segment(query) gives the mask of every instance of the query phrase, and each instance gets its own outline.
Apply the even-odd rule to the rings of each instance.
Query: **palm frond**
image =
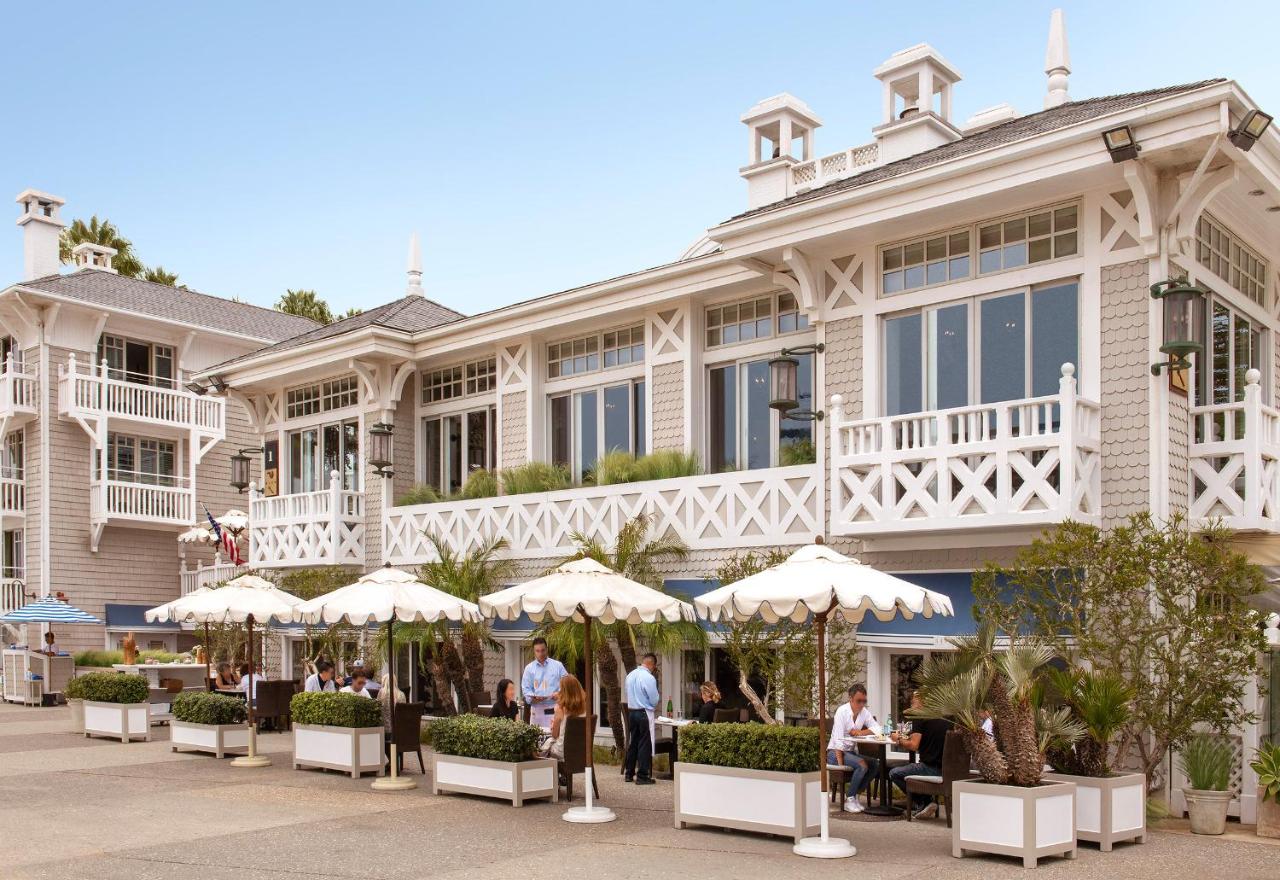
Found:
[[[919,718],[950,718],[959,728],[973,732],[980,730],[982,721],[980,713],[985,706],[985,697],[988,687],[987,675],[980,669],[972,668],[920,689],[921,708],[908,710],[908,716]]]
[[[1085,725],[1076,718],[1070,708],[1064,706],[1053,709],[1042,708],[1036,716],[1036,732],[1039,749],[1042,754],[1052,747],[1063,748],[1071,746],[1086,734]]]

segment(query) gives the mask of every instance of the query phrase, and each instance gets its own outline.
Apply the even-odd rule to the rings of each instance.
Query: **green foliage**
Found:
[[[185,285],[178,285],[178,274],[167,270],[162,266],[157,265],[153,267],[149,267],[144,270],[142,274],[142,279],[151,282],[168,286],[185,288]]]
[[[110,672],[84,674],[72,680],[79,682],[75,692],[79,694],[78,698],[86,701],[121,704],[135,704],[148,702],[150,691],[149,684],[145,676]]]
[[[244,723],[247,718],[247,710],[245,701],[231,696],[207,692],[183,692],[173,700],[172,711],[175,719],[180,722],[209,725],[227,725]]]
[[[676,450],[662,450],[638,457],[622,450],[614,450],[607,453],[598,460],[594,469],[594,484],[599,485],[609,485],[692,476],[703,472],[697,455]]]
[[[799,773],[819,770],[820,737],[817,728],[755,724],[713,723],[686,726],[680,732],[678,761],[690,763],[749,769]]]
[[[84,683],[84,679],[88,674],[72,677],[63,689],[64,697],[68,700],[83,700],[85,687]]]
[[[440,754],[508,762],[526,761],[534,757],[543,734],[542,728],[510,719],[490,718],[472,714],[464,714],[434,720],[431,725],[431,740],[433,749]]]
[[[1189,740],[1182,750],[1180,764],[1191,789],[1205,791],[1226,791],[1228,787],[1233,756],[1233,750],[1228,740],[1221,736],[1206,734],[1197,734]]]
[[[351,728],[383,727],[381,707],[376,700],[350,693],[332,692],[304,692],[293,695],[290,702],[290,711],[293,723]]]
[[[75,246],[87,242],[114,248],[117,252],[112,259],[112,267],[121,276],[135,278],[143,274],[145,268],[134,252],[132,242],[121,235],[117,227],[105,218],[100,221],[95,214],[88,223],[80,219],[76,219],[61,232],[59,244],[59,259],[64,264],[70,264],[74,262],[73,250]]]
[[[77,666],[109,668],[115,664],[123,664],[124,660],[123,650],[91,650],[77,653],[73,655],[73,663]],[[184,655],[160,650],[146,650],[138,652],[138,663],[143,664],[150,660],[160,663],[178,662]]]
[[[539,462],[529,462],[523,465],[501,471],[501,482],[504,493],[508,495],[553,491],[572,487],[572,479],[566,466]]]
[[[475,499],[495,497],[499,494],[499,486],[497,476],[489,470],[477,469],[470,473],[458,497],[465,499]]]
[[[326,325],[333,323],[335,318],[328,304],[318,296],[314,290],[300,289],[288,289],[275,305],[275,309],[284,313],[308,318],[321,324]]]
[[[816,462],[816,452],[814,443],[811,438],[805,438],[780,447],[779,450],[780,466],[786,466],[812,464]]]
[[[1064,707],[1084,728],[1085,734],[1073,744],[1050,742],[1046,752],[1046,759],[1057,772],[1102,778],[1110,775],[1109,758],[1112,742],[1131,716],[1132,691],[1119,675],[1111,671],[1051,668],[1046,670],[1044,702]]]
[[[445,500],[434,486],[423,484],[415,484],[407,491],[399,496],[394,503],[398,506],[439,503]]]
[[[1261,746],[1256,753],[1255,760],[1251,762],[1250,766],[1258,776],[1258,784],[1263,788],[1263,799],[1271,799],[1280,805],[1280,743],[1272,743]]]

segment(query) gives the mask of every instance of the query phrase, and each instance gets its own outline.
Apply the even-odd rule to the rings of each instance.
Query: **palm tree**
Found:
[[[82,243],[88,242],[116,249],[116,254],[112,259],[112,267],[119,275],[132,278],[140,277],[144,270],[144,266],[134,253],[132,242],[122,236],[117,228],[107,219],[100,220],[94,215],[88,223],[80,219],[73,220],[71,224],[62,231],[59,244],[59,259],[64,264],[70,264],[74,261],[73,248]]]
[[[174,287],[186,287],[183,285],[179,285],[177,273],[170,272],[161,266],[146,267],[142,274],[142,279],[151,282]]]
[[[300,289],[288,289],[276,304],[275,309],[284,313],[309,318],[321,324],[327,325],[334,322],[334,317],[327,303],[319,297],[314,290]]]

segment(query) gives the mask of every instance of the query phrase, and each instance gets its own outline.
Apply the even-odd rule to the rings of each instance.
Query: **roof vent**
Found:
[[[961,132],[966,136],[973,134],[1012,120],[1018,117],[1016,110],[1009,103],[1003,103],[975,112],[965,123]]]
[[[74,263],[77,269],[91,269],[116,274],[117,270],[112,267],[112,258],[118,253],[116,249],[93,242],[82,242],[72,249]]]

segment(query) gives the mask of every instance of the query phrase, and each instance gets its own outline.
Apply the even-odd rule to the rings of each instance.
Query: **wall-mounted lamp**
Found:
[[[262,447],[253,447],[249,448],[242,448],[236,453],[230,456],[232,468],[232,477],[230,483],[239,493],[243,493],[250,483],[251,475],[251,460],[249,453],[260,454],[264,451]]]
[[[378,474],[385,478],[393,476],[391,468],[392,458],[393,426],[387,423],[379,422],[371,426],[369,430],[369,448],[368,463]]]
[[[190,381],[183,384],[187,391],[196,395],[201,396],[205,394],[207,390],[205,386],[198,382],[194,381]]]
[[[1102,135],[1105,146],[1110,155],[1113,162],[1119,163],[1136,158],[1141,148],[1134,137],[1131,128],[1127,125],[1124,125],[1104,131]]]
[[[224,393],[229,387],[228,383],[226,383],[220,375],[214,375],[209,378],[209,387],[217,393]]]
[[[770,371],[770,395],[769,406],[779,411],[783,418],[800,421],[824,420],[824,411],[800,410],[798,398],[798,373],[799,361],[794,356],[821,353],[826,349],[823,343],[809,345],[783,349],[779,355],[768,362]]]
[[[1249,151],[1265,132],[1273,121],[1273,117],[1254,108],[1248,112],[1241,121],[1239,125],[1229,131],[1227,135],[1232,144],[1243,151]]]
[[[1170,356],[1169,361],[1151,365],[1151,373],[1158,376],[1165,367],[1171,371],[1182,371],[1190,368],[1189,355],[1203,351],[1203,346],[1196,338],[1196,313],[1206,294],[1206,290],[1191,284],[1186,277],[1156,283],[1150,287],[1152,297],[1161,301],[1163,309],[1164,341],[1160,348],[1161,352]]]

